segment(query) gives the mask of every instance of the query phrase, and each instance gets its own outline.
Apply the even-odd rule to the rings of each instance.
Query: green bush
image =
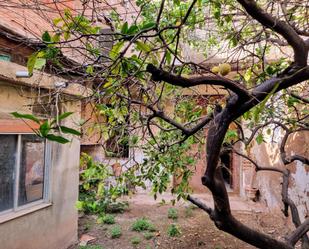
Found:
[[[167,232],[170,237],[176,237],[181,235],[181,232],[178,226],[174,224],[171,224],[168,228]]]
[[[154,236],[155,235],[151,232],[145,232],[144,234],[144,238],[147,240],[149,240],[153,238]]]
[[[117,225],[117,226],[112,227],[110,231],[110,234],[112,239],[117,238],[118,238],[122,235],[122,231],[120,226]]]
[[[131,244],[135,246],[136,245],[138,245],[141,241],[142,240],[138,237],[133,237],[131,240]]]
[[[173,219],[174,220],[178,218],[178,210],[174,208],[169,208],[168,211],[168,217],[169,219]]]
[[[93,160],[91,156],[87,155],[86,153],[82,153],[80,161],[81,169],[80,177],[79,194],[79,200],[76,204],[76,208],[87,213],[91,213],[96,214],[104,212],[124,212],[128,207],[128,203],[115,202],[116,199],[127,192],[126,186],[122,184],[115,184],[115,186],[111,185],[107,186],[105,183],[107,182],[109,178],[113,176],[113,173],[109,166]]]
[[[154,223],[151,223],[148,219],[144,218],[139,218],[141,219],[137,219],[132,225],[132,230],[135,231],[139,232],[146,231],[154,231],[156,230],[153,224]]]
[[[114,215],[107,214],[107,215],[100,216],[97,221],[100,225],[102,223],[107,224],[115,224],[115,219]]]
[[[79,246],[78,249],[104,249],[102,246],[98,245],[88,245],[84,246]]]

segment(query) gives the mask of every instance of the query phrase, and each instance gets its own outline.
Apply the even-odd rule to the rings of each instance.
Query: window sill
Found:
[[[26,207],[23,209],[17,211],[13,211],[6,214],[4,214],[0,216],[0,224],[2,224],[12,220],[26,215],[30,213],[32,213],[39,210],[46,208],[52,205],[52,203],[42,203],[30,207]]]

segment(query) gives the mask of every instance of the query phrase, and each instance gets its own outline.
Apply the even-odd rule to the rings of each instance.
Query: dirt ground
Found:
[[[79,225],[79,237],[83,234],[91,235],[97,239],[90,244],[92,245],[101,245],[103,249],[153,249],[157,248],[162,249],[223,249],[227,248],[234,249],[243,249],[256,248],[237,239],[230,235],[218,230],[205,212],[185,202],[180,202],[173,207],[171,204],[160,204],[158,200],[154,202],[153,198],[146,194],[140,194],[128,200],[130,205],[129,210],[121,214],[116,214],[116,225],[121,226],[122,234],[120,238],[112,239],[110,233],[110,229],[115,225],[100,224],[96,224],[97,216],[84,216],[80,218]],[[241,200],[237,197],[231,197],[231,204],[234,215],[240,220],[248,225],[266,233],[275,238],[281,238],[289,231],[290,223],[280,212],[274,213],[270,213],[263,206]],[[145,239],[142,233],[132,231],[131,226],[136,219],[144,217],[152,221],[157,230],[154,237],[149,240]],[[167,233],[168,227],[172,223],[177,224],[181,231],[180,237],[169,237]],[[178,216],[177,220],[168,219],[168,209],[172,207],[178,210]],[[141,238],[139,244],[133,245],[131,239],[135,237]],[[211,206],[210,196],[203,196],[203,200]],[[163,198],[168,201],[172,197],[166,196]],[[79,249],[77,245],[69,249]]]

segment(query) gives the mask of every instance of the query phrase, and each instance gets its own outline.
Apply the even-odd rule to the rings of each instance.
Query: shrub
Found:
[[[120,226],[115,226],[111,228],[110,232],[111,238],[118,238],[122,235],[122,231]]]
[[[109,224],[115,224],[115,217],[113,215],[107,214],[108,215],[104,215],[99,217],[97,222],[100,224],[100,223]]]
[[[132,245],[138,245],[141,241],[142,240],[138,237],[133,237],[131,240]]]
[[[189,206],[185,208],[185,217],[192,217],[193,215],[193,210],[192,206]]]
[[[180,236],[181,232],[178,226],[174,224],[171,224],[168,228],[167,232],[170,237],[175,237]]]
[[[126,201],[122,202],[115,202],[109,203],[106,207],[106,212],[111,213],[122,213],[128,210],[129,208],[129,203]]]
[[[139,218],[141,219],[138,219],[133,223],[132,228],[133,231],[141,232],[144,231],[154,231],[156,230],[154,226],[148,219],[144,218]]]
[[[77,209],[86,213],[97,214],[103,212],[111,212],[115,213],[120,212],[124,212],[128,207],[128,203],[119,202],[115,202],[116,199],[127,192],[125,185],[118,184],[112,185],[108,185],[104,184],[110,179],[113,174],[109,166],[96,161],[92,159],[92,157],[82,152],[80,164],[81,170],[80,176],[79,195],[79,201],[77,201],[76,206]]]
[[[144,234],[144,238],[147,240],[149,240],[153,238],[154,236],[155,235],[151,232],[147,232],[145,233]]]
[[[169,219],[173,219],[174,220],[178,218],[178,213],[177,209],[173,208],[169,208],[168,211],[168,217]]]

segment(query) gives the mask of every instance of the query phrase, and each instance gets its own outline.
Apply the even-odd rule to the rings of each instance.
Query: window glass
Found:
[[[14,198],[14,180],[15,162],[16,158],[17,136],[15,135],[0,135],[0,211],[2,211],[13,208]]]
[[[19,191],[19,195],[18,206],[22,205],[38,200],[43,199],[44,179],[44,169],[45,165],[44,160],[44,153],[45,149],[44,140],[35,135],[21,135],[21,163],[20,168]]]

